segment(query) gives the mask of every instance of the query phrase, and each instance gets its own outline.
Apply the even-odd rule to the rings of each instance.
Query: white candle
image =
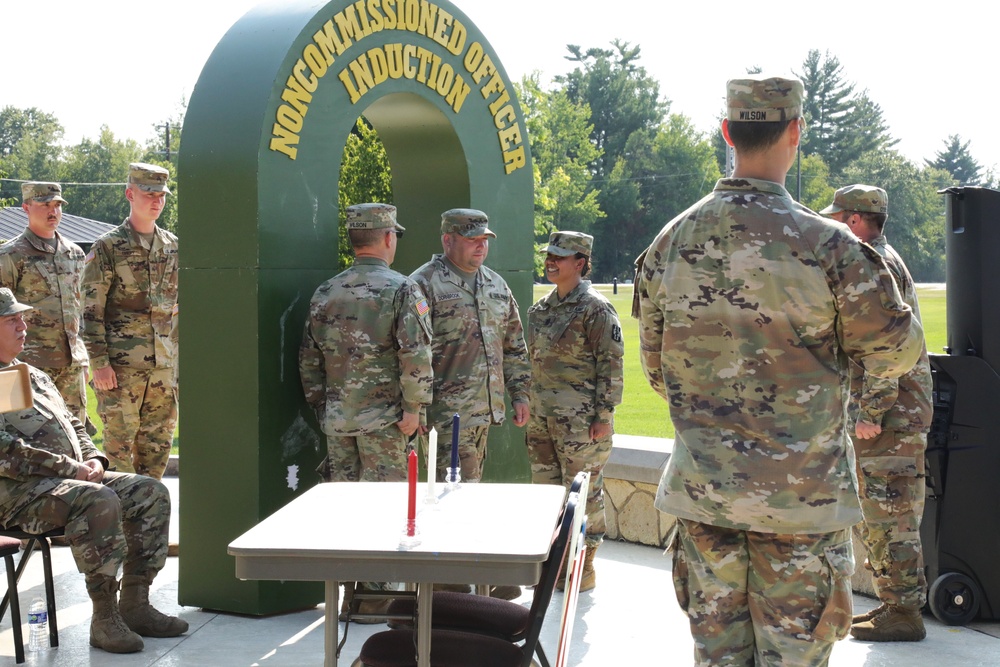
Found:
[[[429,433],[427,472],[427,491],[428,499],[435,498],[436,465],[437,453],[437,434],[436,429],[432,427]]]

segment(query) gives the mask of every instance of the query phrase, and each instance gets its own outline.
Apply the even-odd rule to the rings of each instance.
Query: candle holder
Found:
[[[408,520],[402,532],[400,539],[400,548],[411,548],[417,546],[421,543],[419,536],[419,531],[416,527],[415,520]]]
[[[448,467],[447,470],[446,481],[446,485],[449,490],[453,490],[459,487],[461,482],[460,467]]]

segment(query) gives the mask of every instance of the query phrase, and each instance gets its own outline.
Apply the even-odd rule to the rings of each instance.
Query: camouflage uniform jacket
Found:
[[[22,234],[0,247],[0,287],[9,287],[20,302],[34,307],[23,314],[29,331],[21,357],[30,364],[45,368],[62,368],[72,366],[86,366],[88,357],[82,336],[82,297],[80,283],[84,265],[84,253],[78,246],[56,233],[55,238],[57,245],[55,250],[26,227]]]
[[[666,225],[647,251],[637,275],[641,315],[640,338],[643,369],[653,389],[668,401],[676,433],[673,451],[660,482],[655,505],[664,512],[687,519],[740,530],[777,533],[823,533],[848,528],[861,520],[851,445],[846,428],[850,357],[880,377],[897,377],[912,368],[922,349],[922,330],[877,253],[855,239],[846,226],[820,217],[794,201],[780,184],[758,179],[722,178],[709,195]]]
[[[852,420],[860,416],[865,422],[881,425],[884,429],[902,432],[929,432],[933,413],[931,370],[925,345],[919,359],[911,370],[898,379],[884,379],[865,374],[864,369],[856,363],[851,363],[851,404],[849,412]],[[883,258],[887,267],[893,275],[904,299],[918,318],[920,317],[915,285],[901,257],[887,242],[884,236],[880,235],[869,243]]]
[[[61,480],[75,478],[81,462],[97,457],[107,469],[108,461],[92,443],[84,427],[75,416],[70,413],[51,379],[42,371],[29,366],[32,391],[33,406],[24,410],[0,414],[0,522],[7,522],[22,509],[39,497],[51,492]],[[0,367],[21,363],[16,360],[10,364],[0,363]]]
[[[404,412],[417,413],[431,401],[432,382],[429,311],[426,300],[414,282],[379,259],[361,257],[349,268],[320,286],[312,298],[300,351],[300,375],[307,403],[315,410],[325,433],[329,435],[355,435],[380,431],[397,423]]]
[[[451,270],[442,253],[437,255],[410,275],[426,294],[431,308],[433,334],[434,398],[428,413],[428,425],[449,425],[454,414],[460,414],[460,428],[485,426],[503,423],[505,416],[504,389],[509,393],[513,402],[529,403],[530,366],[517,304],[507,284],[499,274],[484,266],[477,272],[475,293],[471,290],[462,276]]]
[[[176,235],[156,226],[151,248],[146,249],[127,219],[122,225],[99,238],[87,255],[83,279],[85,294],[84,337],[94,369],[109,366],[141,369],[172,368],[175,362],[175,347],[171,334],[177,306],[178,242]]]
[[[623,345],[620,323],[614,308],[608,300],[592,288],[590,281],[584,280],[560,301],[556,288],[528,309],[528,347],[531,360],[531,414],[540,417],[582,417],[592,423],[596,419],[609,424],[615,407],[621,403],[623,391]]]

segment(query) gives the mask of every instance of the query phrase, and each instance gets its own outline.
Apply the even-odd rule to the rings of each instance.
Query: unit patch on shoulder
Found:
[[[622,336],[621,327],[618,325],[614,325],[612,329],[612,339],[616,342],[622,342]]]

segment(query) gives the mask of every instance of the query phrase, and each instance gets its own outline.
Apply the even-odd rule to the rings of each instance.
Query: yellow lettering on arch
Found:
[[[347,68],[338,73],[338,79],[342,82],[348,94],[351,103],[354,104],[360,100],[361,96],[350,77],[350,73]]]
[[[457,73],[451,90],[444,100],[451,106],[456,114],[461,110],[465,99],[471,90],[471,86],[465,82],[462,76]]]
[[[272,138],[269,144],[270,150],[283,153],[291,159],[295,160],[297,156],[297,148],[295,148],[300,139],[297,133],[292,132],[275,122],[272,129]]]
[[[333,64],[335,59],[333,55],[340,56],[346,48],[336,31],[332,20],[328,20],[320,31],[318,31],[313,35],[313,39],[316,45],[321,51],[325,58],[328,66]]]
[[[522,145],[511,151],[504,151],[503,155],[505,166],[505,173],[509,175],[514,171],[525,166],[526,162],[526,158],[524,148]]]
[[[408,79],[415,79],[417,75],[417,68],[411,64],[412,59],[416,56],[417,50],[417,46],[410,44],[405,44],[403,47],[403,69],[404,77]]]

